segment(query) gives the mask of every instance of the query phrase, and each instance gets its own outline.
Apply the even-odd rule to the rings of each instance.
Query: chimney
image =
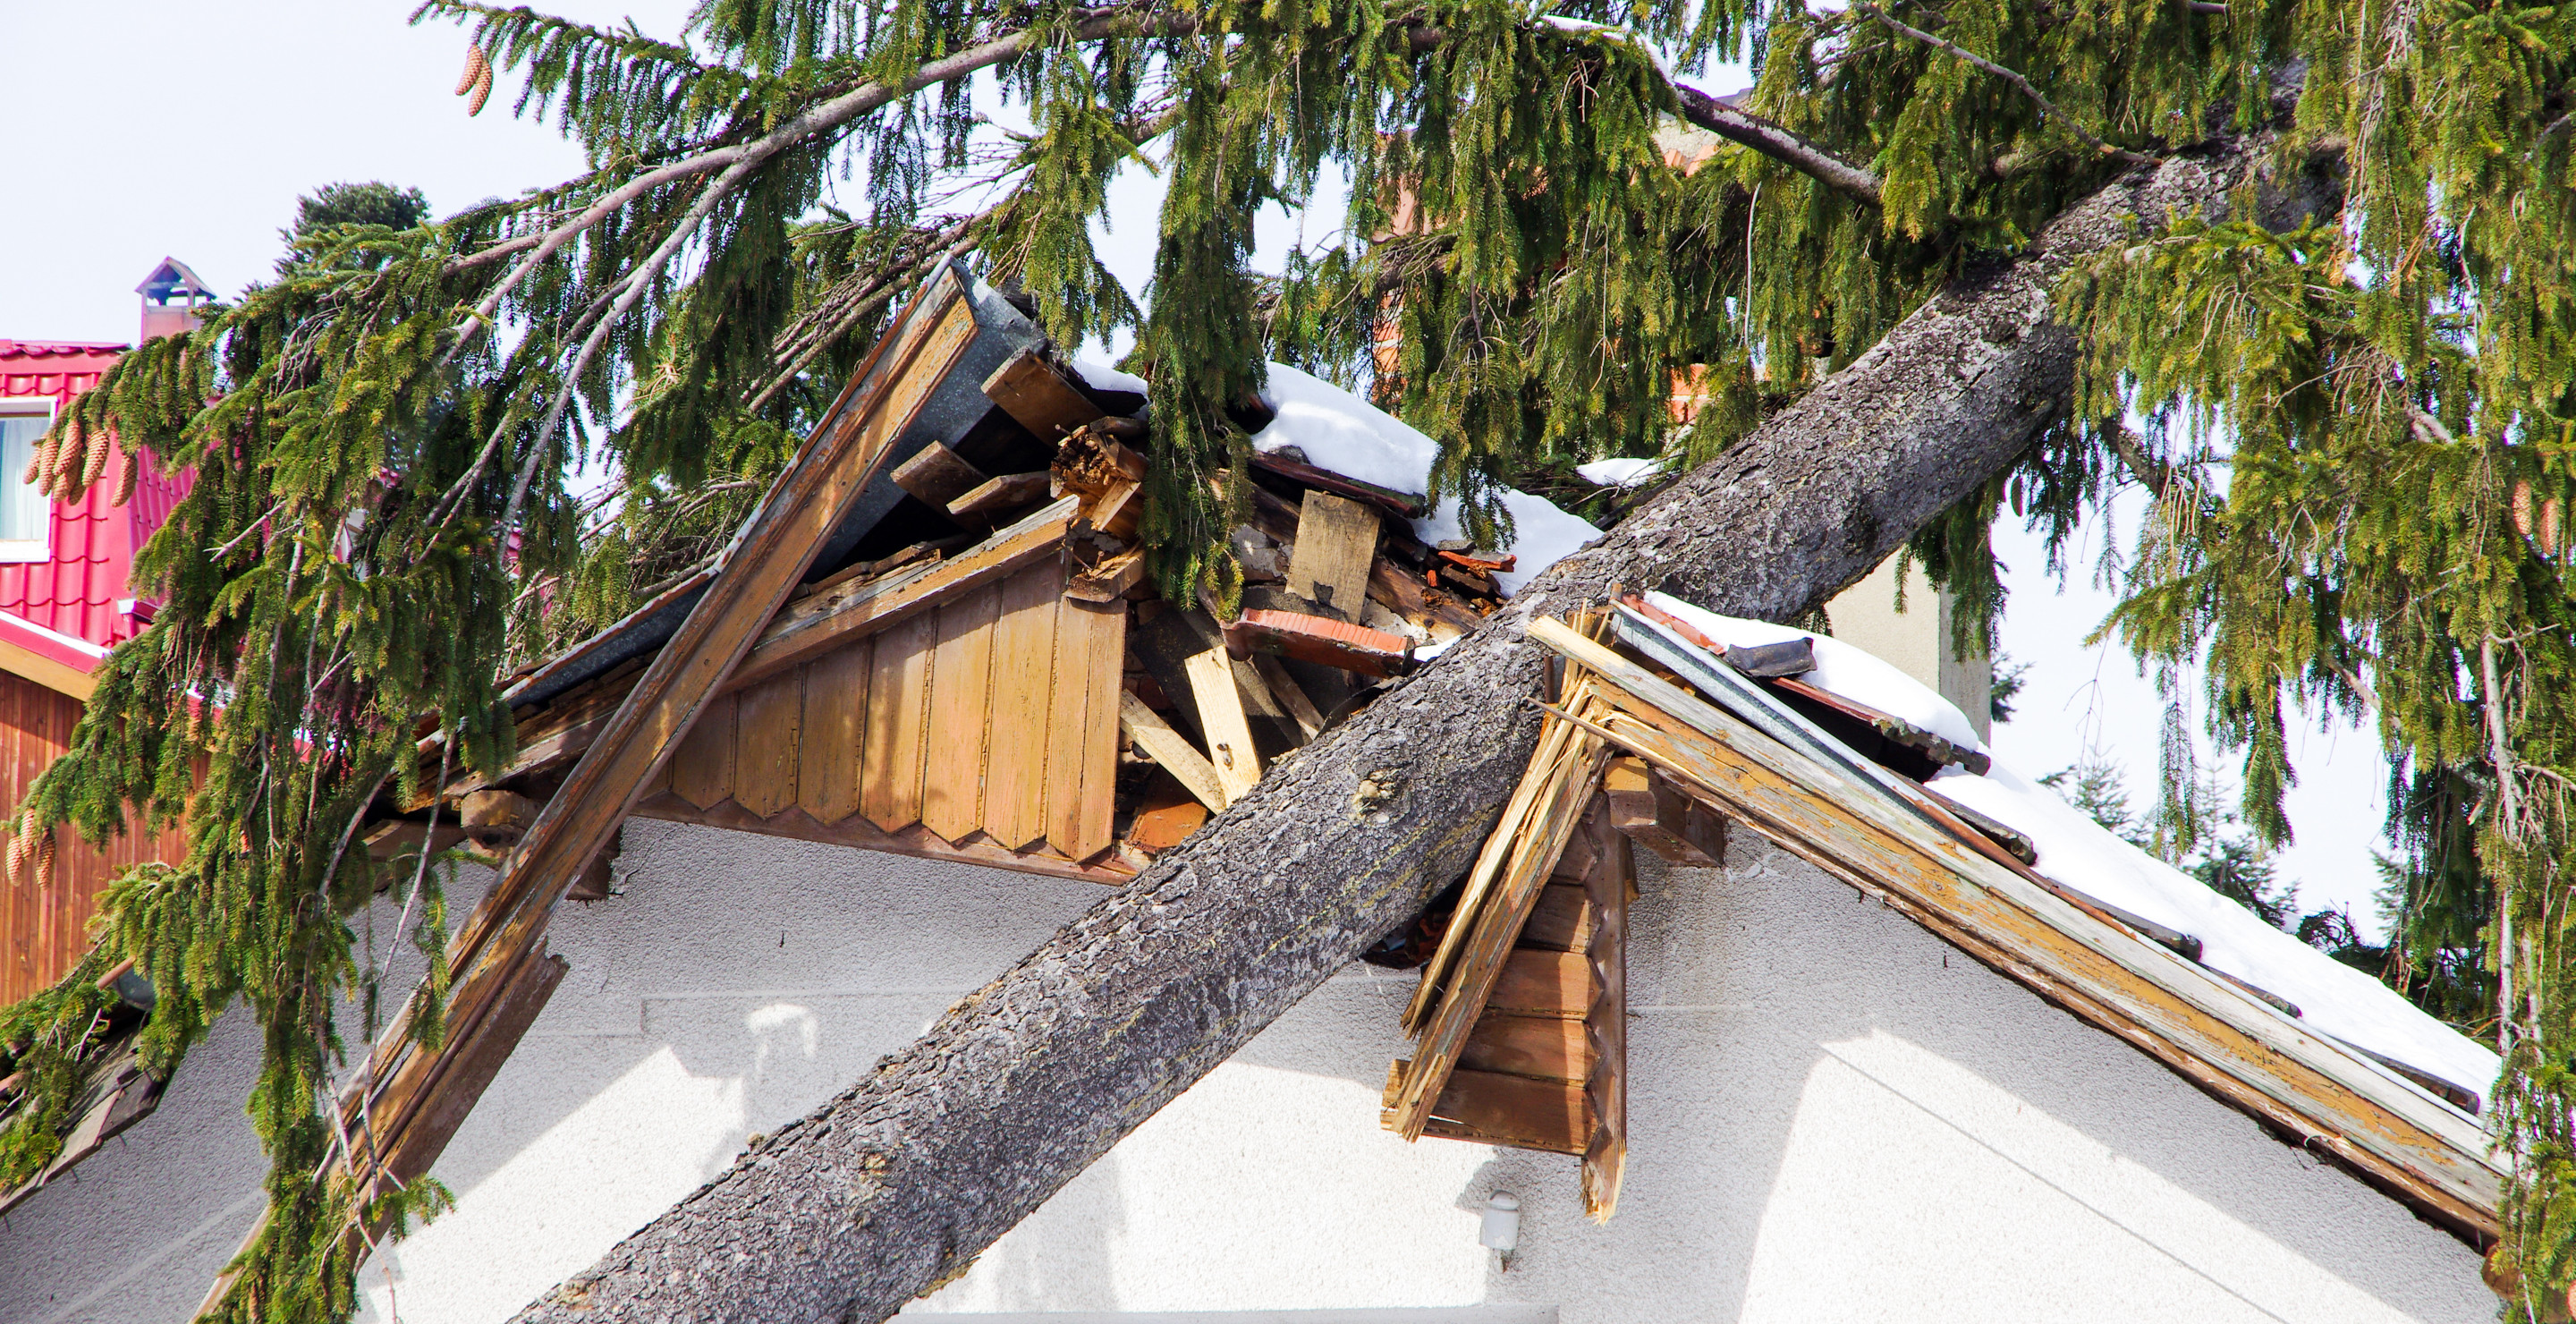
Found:
[[[140,342],[195,330],[199,306],[212,300],[213,294],[186,264],[166,256],[135,290],[141,297]]]

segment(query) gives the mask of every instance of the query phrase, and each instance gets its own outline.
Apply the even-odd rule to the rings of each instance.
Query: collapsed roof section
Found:
[[[2113,883],[2097,851],[2007,798],[1963,794],[1980,781],[2017,786],[1919,686],[1872,688],[1866,676],[1845,675],[1846,687],[1910,711],[1905,717],[1815,684],[1828,641],[1711,615],[1669,598],[1632,596],[1604,612],[1532,623],[1532,636],[1560,656],[1561,676],[1536,755],[1464,888],[1423,923],[1424,982],[1404,1021],[1419,1042],[1390,1072],[1382,1121],[1391,1130],[1582,1154],[1586,1208],[1604,1220],[1615,1206],[1624,1151],[1624,863],[1598,845],[1598,823],[1611,823],[1636,846],[1681,862],[1703,862],[1723,848],[1707,810],[1747,826],[2157,1060],[2291,1142],[2328,1158],[2481,1249],[2496,1238],[2503,1174],[2490,1160],[2474,1082],[2493,1078],[2493,1057],[2377,984],[2300,945],[2255,968],[2299,991],[2319,1015],[2227,969],[2251,947],[2211,943],[2083,891]],[[1699,627],[1722,623],[1743,640],[1718,640]]]

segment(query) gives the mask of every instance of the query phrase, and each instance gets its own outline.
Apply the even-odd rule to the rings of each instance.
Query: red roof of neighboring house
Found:
[[[162,476],[147,452],[132,500],[122,507],[112,505],[123,465],[134,461],[120,453],[111,460],[108,471],[79,503],[55,503],[51,531],[51,558],[46,562],[0,564],[0,612],[102,650],[136,634],[142,623],[119,604],[135,597],[127,583],[136,550],[157,530],[192,484],[194,475]],[[95,385],[128,347],[120,344],[0,340],[0,399],[49,398],[58,410]],[[94,654],[67,647],[42,650],[86,672],[96,661]],[[28,632],[0,630],[13,639]]]

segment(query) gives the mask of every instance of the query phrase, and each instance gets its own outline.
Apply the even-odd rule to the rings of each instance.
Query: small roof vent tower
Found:
[[[186,264],[167,255],[135,289],[141,297],[140,341],[191,331],[196,327],[198,307],[213,300],[214,294]]]

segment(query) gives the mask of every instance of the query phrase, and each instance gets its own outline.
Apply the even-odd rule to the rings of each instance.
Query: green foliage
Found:
[[[102,480],[110,445],[199,475],[136,573],[168,607],[109,663],[73,748],[12,819],[20,840],[187,814],[189,858],[120,882],[104,907],[105,950],[135,954],[163,993],[150,1050],[166,1062],[229,1000],[249,1004],[268,1035],[254,1111],[271,1158],[272,1219],[225,1308],[230,1319],[335,1319],[348,1309],[353,1227],[426,1215],[441,1197],[425,1182],[370,1210],[310,1177],[334,1151],[335,999],[376,1004],[381,977],[347,917],[387,887],[436,972],[444,927],[433,870],[380,871],[349,839],[372,805],[415,800],[425,715],[452,769],[508,755],[497,676],[621,615],[716,548],[932,262],[971,249],[1067,343],[1133,325],[1156,426],[1144,535],[1167,593],[1229,602],[1241,584],[1222,537],[1243,509],[1246,435],[1273,355],[1367,388],[1444,444],[1432,482],[1485,541],[1505,533],[1496,483],[1547,487],[1577,461],[1621,454],[1703,462],[1866,349],[1945,281],[2018,246],[2128,163],[2270,121],[2286,74],[2306,70],[2274,174],[2323,200],[2312,222],[2279,233],[2234,214],[2139,220],[2137,242],[2081,270],[2059,306],[2084,337],[2084,387],[2017,464],[1911,540],[1910,555],[1961,596],[1960,644],[1986,644],[2003,595],[1985,530],[2004,508],[2047,529],[2053,569],[2078,519],[2133,482],[2154,494],[2112,630],[2167,675],[2204,663],[2212,733],[2244,759],[2233,823],[2185,760],[2168,759],[2157,807],[2133,814],[2113,777],[2077,798],[2259,908],[2280,901],[2262,858],[2285,834],[2288,713],[2376,717],[2401,777],[2390,967],[2410,995],[2453,1016],[2484,998],[2510,1067],[2500,1112],[2521,1180],[2510,1220],[2526,1284],[2564,1288],[2576,1215],[2564,913],[2544,905],[2576,846],[2559,798],[2576,766],[2561,550],[2525,535],[2564,522],[2576,380],[2569,83],[2576,10],[2460,0],[2232,0],[2220,14],[2167,0],[1915,0],[1822,12],[1759,0],[1575,0],[1549,18],[1501,0],[1108,7],[880,0],[708,0],[679,41],[462,0],[427,0],[414,19],[455,22],[587,158],[580,178],[431,222],[416,192],[339,184],[305,203],[275,281],[127,358],[48,435],[38,469],[60,491]],[[1879,178],[1874,207],[1758,152],[1676,131],[1663,59],[1742,53],[1760,70],[1747,106]],[[1148,305],[1139,310],[1092,249],[1115,171],[1142,158],[1167,177]],[[1357,183],[1345,226],[1269,280],[1248,269],[1258,214],[1303,205],[1331,170]],[[1033,130],[980,160],[966,74],[982,67]],[[438,1034],[439,976],[402,994],[408,1034]],[[69,985],[25,1014],[67,1025],[81,995]],[[933,215],[979,169],[979,215]],[[2301,179],[2315,153],[2340,154],[2344,173]]]

